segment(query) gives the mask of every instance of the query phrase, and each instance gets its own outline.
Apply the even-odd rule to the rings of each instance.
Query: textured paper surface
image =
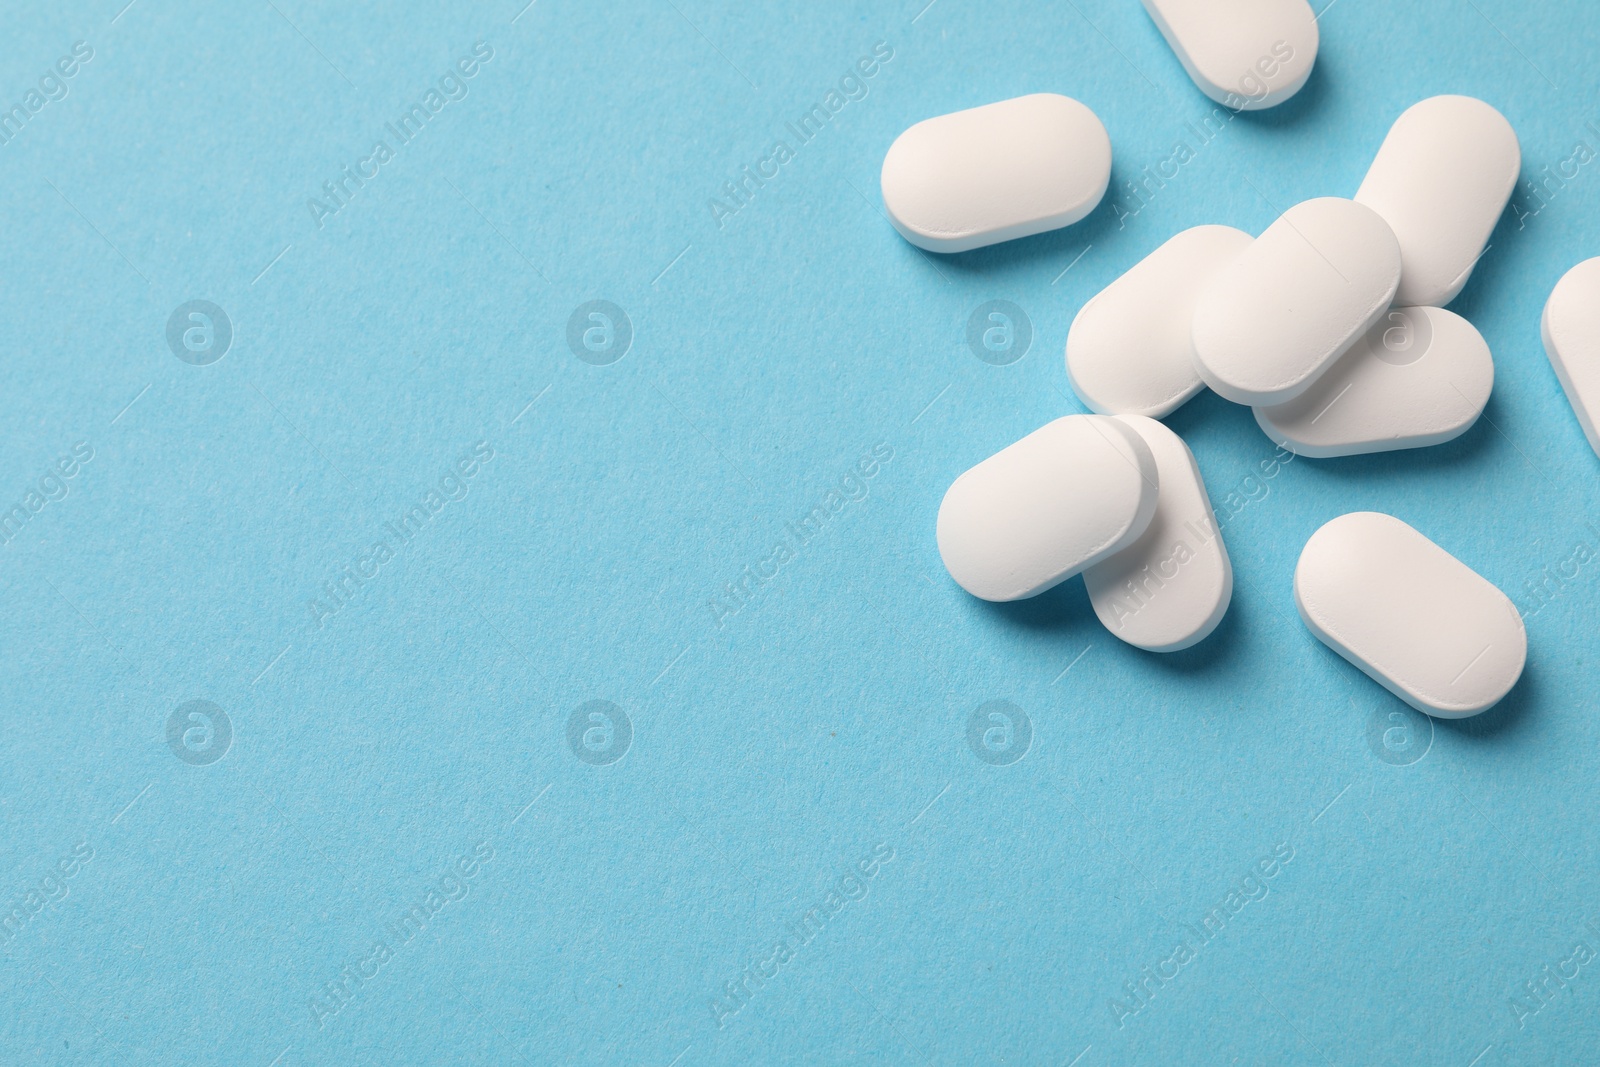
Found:
[[[1285,107],[1222,121],[1135,3],[654,4],[111,3],[26,4],[7,15],[0,102],[25,108],[0,146],[0,466],[2,503],[24,507],[0,549],[0,891],[0,1061],[17,1064],[774,1063],[1577,1063],[1593,1058],[1600,979],[1595,599],[1600,592],[1600,472],[1539,345],[1541,303],[1563,271],[1600,251],[1600,118],[1592,4],[1338,2],[1324,15],[1317,73]],[[1219,222],[1258,232],[1292,202],[1353,192],[1393,118],[1419,98],[1444,91],[1478,95],[1505,111],[1523,139],[1526,181],[1455,308],[1484,332],[1498,361],[1494,398],[1471,433],[1435,450],[1335,461],[1285,460],[1242,409],[1205,394],[1169,420],[1198,456],[1237,572],[1233,609],[1209,641],[1168,658],[1123,647],[1100,626],[1078,581],[1034,602],[997,608],[966,597],[941,570],[932,533],[939,496],[960,471],[1078,404],[1060,355],[1072,316],[1088,297],[1182,227]],[[1502,708],[1476,721],[1429,724],[1309,637],[1294,613],[1290,579],[1299,547],[1323,521],[1358,508],[1394,512],[1504,589],[1528,613],[1529,669]],[[1042,89],[1079,97],[1105,120],[1117,154],[1111,195],[1071,230],[956,257],[930,259],[882,219],[877,168],[897,132],[928,116]],[[409,142],[389,129],[418,106]]]

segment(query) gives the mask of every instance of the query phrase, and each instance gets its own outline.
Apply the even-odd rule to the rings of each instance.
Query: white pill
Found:
[[[1156,652],[1172,652],[1190,647],[1207,637],[1219,624],[1231,601],[1233,574],[1200,473],[1191,451],[1177,434],[1159,422],[1142,416],[1120,416],[1151,448],[1159,473],[1159,501],[1149,527],[1134,543],[1083,572],[1086,586],[1096,614],[1114,636],[1136,647]]]
[[[1144,6],[1194,82],[1209,98],[1236,110],[1257,110],[1272,107],[1290,98],[1303,86],[1311,74],[1318,51],[1319,33],[1315,15],[1306,0],[1144,0]]]
[[[1071,325],[1065,351],[1068,376],[1076,393],[1092,409],[1103,414],[1134,414],[1160,418],[1174,410],[1204,387],[1194,360],[1191,328],[1196,294],[1218,269],[1251,243],[1250,235],[1228,226],[1206,225],[1179,232],[1084,304]]]
[[[1403,272],[1395,303],[1403,306],[1448,304],[1465,285],[1518,180],[1521,163],[1520,145],[1511,124],[1494,107],[1474,98],[1451,95],[1425,99],[1404,111],[1391,128],[1354,199],[1379,213],[1394,231],[1402,251]]]
[[[943,562],[953,578],[971,594],[989,601],[1013,601],[1037,595],[1130,544],[1148,527],[1157,507],[1159,476],[1155,458],[1142,437],[1120,421],[1095,414],[1059,418],[961,474],[946,493],[937,518],[937,540]]]
[[[1487,403],[1494,381],[1494,365],[1487,342],[1469,322],[1452,312],[1434,307],[1394,308],[1304,393],[1285,404],[1253,409],[1258,424],[1273,441],[1304,457],[1327,458],[1443,444],[1463,433],[1475,423]]]
[[[1055,229],[1080,221],[1100,203],[1109,183],[1112,153],[1109,137],[1098,117],[1081,102],[1056,94],[1041,92],[924,120],[904,131],[888,149],[881,172],[882,195],[892,224],[907,240],[923,249],[945,253],[959,252]]]
[[[1400,277],[1400,249],[1388,226],[1371,208],[1331,196],[1302,202],[1287,211],[1217,273],[1196,298],[1193,337],[1197,368],[1204,382],[1225,398],[1241,404],[1266,405],[1286,402],[1308,389],[1389,307]]]
[[[1600,433],[1595,420],[1600,413],[1600,257],[1578,264],[1561,278],[1548,299],[1542,317],[1541,330],[1547,354],[1591,447],[1600,455]]]
[[[1462,718],[1481,713],[1503,698],[1521,676],[1526,656],[1526,630],[1514,605],[1499,589],[1403,521],[1383,513],[1359,512],[1336,517],[1313,534],[1301,554],[1294,577],[1295,599],[1303,621],[1320,640],[1419,711],[1443,718]]]

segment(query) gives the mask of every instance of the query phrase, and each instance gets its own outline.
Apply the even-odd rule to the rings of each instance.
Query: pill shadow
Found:
[[[1525,666],[1522,675],[1509,693],[1494,707],[1478,715],[1462,719],[1435,719],[1436,728],[1453,733],[1470,743],[1503,743],[1529,727],[1531,713],[1538,701],[1540,693],[1540,682],[1536,672],[1530,664]]]
[[[990,602],[972,598],[979,610],[1009,629],[1036,633],[1088,635],[1101,628],[1081,578],[1072,578],[1040,595],[1023,600],[1007,602]]]
[[[965,279],[973,279],[1034,268],[1042,263],[1060,263],[1065,267],[1089,247],[1102,245],[1124,227],[1118,220],[1114,207],[1114,191],[1118,186],[1117,170],[1114,163],[1111,183],[1101,203],[1085,218],[1067,227],[964,252],[945,254],[929,253],[941,269]]]
[[[1247,427],[1259,434],[1260,430],[1249,407],[1232,403],[1208,388],[1204,388],[1191,399],[1160,420],[1181,437],[1193,451],[1194,442],[1207,432],[1216,432],[1218,428],[1232,420],[1238,427]],[[1237,458],[1234,449],[1228,447],[1229,458]],[[1263,444],[1270,445],[1263,433],[1261,439]]]
[[[1502,440],[1493,425],[1501,422],[1494,411],[1496,402],[1492,396],[1483,413],[1473,426],[1454,440],[1438,445],[1349,456],[1324,458],[1300,457],[1293,462],[1304,463],[1323,477],[1339,483],[1369,487],[1380,482],[1399,481],[1429,471],[1447,471],[1474,466]]]
[[[1506,263],[1506,257],[1513,255],[1519,240],[1518,236],[1526,227],[1514,207],[1508,204],[1486,243],[1485,249],[1463,288],[1446,309],[1475,324],[1509,297],[1509,288],[1515,268]]]
[[[1233,669],[1242,653],[1242,642],[1239,635],[1241,609],[1238,594],[1215,630],[1202,641],[1188,649],[1170,653],[1149,652],[1124,643],[1107,630],[1096,615],[1082,579],[1072,579],[1034,598],[1006,603],[976,601],[981,609],[1010,629],[1063,638],[1065,644],[1075,646],[1082,642],[1106,645],[1115,654],[1169,676],[1192,678],[1211,676]]]
[[[1540,698],[1539,679],[1531,664],[1525,667],[1518,681],[1507,695],[1493,707],[1478,715],[1460,719],[1430,717],[1436,729],[1451,732],[1469,742],[1503,742],[1528,726],[1530,713]],[[1319,643],[1318,652],[1350,679],[1351,686],[1370,686],[1375,699],[1391,702],[1398,709],[1409,705],[1341,656]]]
[[[1144,664],[1174,679],[1197,679],[1219,675],[1235,669],[1244,654],[1244,641],[1240,634],[1242,616],[1248,616],[1253,609],[1240,603],[1240,589],[1236,586],[1233,600],[1215,630],[1204,639],[1188,649],[1167,653],[1149,652],[1128,647]]]
[[[1280,104],[1263,110],[1237,112],[1237,117],[1248,125],[1271,129],[1278,129],[1315,122],[1328,105],[1329,87],[1328,63],[1325,54],[1319,53],[1308,80],[1294,96]]]

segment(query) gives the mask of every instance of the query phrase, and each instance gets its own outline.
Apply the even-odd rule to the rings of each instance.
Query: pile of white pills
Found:
[[[1200,225],[1177,234],[1085,303],[1070,326],[1064,358],[1070,383],[1092,414],[1061,417],[966,471],[950,486],[939,509],[936,541],[948,572],[970,594],[992,602],[1031,598],[1081,573],[1096,615],[1114,636],[1144,650],[1169,653],[1195,645],[1218,627],[1233,593],[1232,569],[1195,458],[1182,440],[1159,421],[1205,388],[1250,408],[1271,441],[1301,456],[1325,458],[1430,446],[1454,439],[1475,424],[1493,390],[1494,366],[1488,344],[1469,321],[1444,308],[1465,286],[1512,194],[1522,164],[1519,142],[1508,121],[1488,103],[1462,96],[1438,96],[1416,103],[1396,119],[1353,198],[1320,197],[1294,205],[1256,237],[1225,225]],[[1409,525],[1392,516],[1360,511],[1327,522],[1305,545],[1294,575],[1294,597],[1303,621],[1316,637],[1415,708],[1440,717],[1474,716],[1499,702],[1523,673],[1527,637],[1518,611],[1500,590]],[[932,252],[959,252],[1071,224],[1095,210],[1109,183],[1112,144],[1090,109],[1064,96],[1036,94],[930,119],[909,128],[889,149],[882,170],[882,195],[893,224],[907,240]],[[1142,0],[1198,88],[1237,111],[1277,106],[1309,78],[1319,43],[1316,20],[1305,0]],[[1545,349],[1595,451],[1600,454],[1600,269],[1599,257],[1569,271],[1551,295],[1542,320]]]

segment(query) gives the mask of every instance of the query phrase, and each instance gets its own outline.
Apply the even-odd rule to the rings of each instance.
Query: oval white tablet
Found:
[[[1523,670],[1527,646],[1525,626],[1512,602],[1496,587],[1403,521],[1382,513],[1360,512],[1336,517],[1313,534],[1301,554],[1294,576],[1295,599],[1303,621],[1319,639],[1419,711],[1443,718],[1464,718],[1489,709],[1513,687]]]
[[[1320,198],[1294,205],[1218,272],[1196,298],[1193,337],[1197,368],[1206,385],[1233,402],[1261,406],[1286,402],[1308,389],[1389,307],[1400,277],[1400,249],[1388,226],[1372,209],[1341,198]]]
[[[1059,418],[961,474],[945,494],[937,518],[937,540],[942,559],[951,576],[971,594],[989,601],[1013,601],[1037,595],[1133,542],[1148,527],[1157,505],[1159,474],[1152,452],[1142,437],[1120,421],[1094,414]]]
[[[1068,376],[1076,393],[1090,408],[1102,414],[1133,414],[1160,418],[1174,410],[1204,387],[1194,361],[1191,329],[1196,293],[1215,273],[1253,240],[1247,233],[1229,226],[1205,225],[1180,232],[1123,274],[1083,306],[1070,327],[1065,352]]]
[[[1579,264],[1561,278],[1551,293],[1542,314],[1541,331],[1546,352],[1592,449],[1600,455],[1600,434],[1597,430],[1596,416],[1600,414],[1600,257]]]
[[[1191,451],[1177,434],[1156,420],[1139,416],[1120,416],[1150,447],[1159,472],[1159,497],[1155,514],[1145,532],[1129,546],[1084,571],[1085,584],[1097,616],[1115,637],[1137,647],[1156,652],[1172,652],[1190,647],[1207,637],[1220,623],[1230,602],[1233,585],[1232,571],[1200,473]]]
[[[888,149],[881,172],[882,195],[891,223],[908,241],[927,250],[945,253],[958,252],[1060,228],[1083,219],[1100,203],[1109,183],[1112,156],[1109,136],[1099,119],[1084,103],[1056,94],[1041,92],[924,120],[904,131]]]
[[[1237,111],[1270,108],[1293,96],[1308,81],[1319,48],[1319,32],[1315,14],[1306,0],[1143,0],[1146,9],[1196,85],[1211,99]]]
[[[1516,133],[1503,115],[1490,105],[1468,96],[1448,95],[1426,99],[1405,110],[1391,128],[1354,199],[1381,214],[1396,235],[1402,252],[1402,276],[1395,304],[1445,306],[1463,289],[1512,193],[1520,173],[1521,153]]]
[[[1285,404],[1253,409],[1258,425],[1276,443],[1302,456],[1325,458],[1428,446],[1447,442],[1468,430],[1482,413],[1493,387],[1494,367],[1488,344],[1469,322],[1449,311],[1432,307],[1393,308],[1303,394]]]

